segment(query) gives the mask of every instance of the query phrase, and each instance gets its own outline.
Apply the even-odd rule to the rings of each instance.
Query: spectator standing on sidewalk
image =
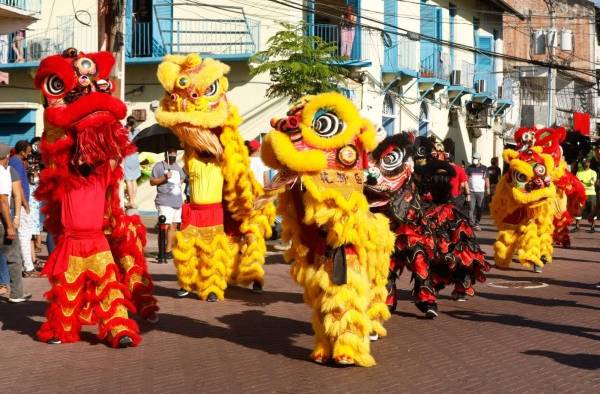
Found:
[[[141,175],[141,171],[138,151],[124,158],[124,175],[126,183],[126,188],[128,199],[128,203],[126,208],[137,209],[137,204],[136,200],[137,192],[137,180]],[[132,116],[128,116],[126,126],[129,131],[129,138],[131,142],[140,131],[136,127],[136,119]]]
[[[177,225],[181,223],[183,199],[182,192],[182,185],[186,179],[186,175],[182,169],[176,162],[177,152],[177,148],[169,148],[165,154],[165,160],[154,165],[150,181],[151,186],[157,186],[157,193],[155,201],[159,216],[162,215],[166,217],[166,222],[169,226],[166,249],[168,259],[172,259],[172,249],[177,229]]]
[[[471,196],[469,215],[469,220],[472,227],[476,230],[480,230],[480,223],[484,200],[487,194],[489,194],[489,180],[487,167],[483,166],[481,163],[481,155],[477,152],[472,155],[472,163],[467,169],[468,183]]]
[[[31,253],[32,225],[32,221],[30,215],[29,200],[30,196],[29,179],[27,171],[28,159],[32,152],[32,148],[28,140],[19,140],[15,146],[15,154],[9,159],[9,166],[17,171],[23,192],[22,199],[20,206],[16,204],[14,206],[15,218],[19,220],[18,233],[22,259],[24,267],[24,274],[26,277],[31,276],[35,276],[36,272]]]
[[[501,169],[498,165],[498,157],[493,157],[490,164],[492,164],[488,168],[489,181],[490,187],[490,197],[494,195],[496,187],[500,179],[502,173]]]
[[[26,301],[31,298],[31,294],[23,293],[22,274],[22,265],[21,254],[19,246],[19,240],[17,235],[18,219],[12,216],[10,211],[11,199],[15,190],[20,194],[19,185],[20,181],[17,174],[14,174],[15,178],[11,177],[11,173],[8,164],[8,156],[10,152],[10,148],[4,144],[0,144],[0,237],[0,267],[7,265],[10,279],[10,290],[8,302],[18,303]],[[21,195],[14,195],[16,202],[20,203]]]
[[[590,168],[591,162],[585,157],[581,162],[583,169],[577,172],[576,176],[582,183],[584,187],[586,195],[586,203],[583,209],[582,216],[576,217],[575,227],[573,231],[579,231],[579,223],[583,216],[589,220],[591,224],[590,232],[595,232],[596,197],[596,188],[598,181],[598,176],[596,172]]]

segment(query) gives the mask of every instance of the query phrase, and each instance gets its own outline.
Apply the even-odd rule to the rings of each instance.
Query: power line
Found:
[[[401,32],[394,32],[377,27],[355,22],[356,25],[385,33],[408,37],[411,39],[418,39],[442,45],[447,47],[459,49],[473,53],[506,60],[553,68],[559,70],[579,72],[580,73],[595,77],[595,70],[589,69],[579,68],[519,57],[511,55],[502,54],[497,52],[484,50],[470,46],[436,38],[403,28],[384,22],[367,17],[358,15],[354,12],[354,16],[372,22],[400,31]],[[326,12],[314,10],[295,3],[291,3],[281,0],[268,0],[270,2],[285,6],[294,9],[306,12],[312,12],[332,17],[341,21],[343,18]]]

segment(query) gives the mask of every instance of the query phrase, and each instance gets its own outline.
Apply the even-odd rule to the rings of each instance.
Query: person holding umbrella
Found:
[[[181,167],[176,163],[177,151],[176,147],[169,147],[165,153],[165,160],[154,165],[150,180],[150,184],[157,187],[157,193],[155,201],[159,216],[163,215],[166,219],[166,223],[169,227],[167,239],[166,251],[168,259],[172,259],[172,251],[177,225],[181,223],[183,199],[182,198],[182,185],[186,178],[186,175]]]

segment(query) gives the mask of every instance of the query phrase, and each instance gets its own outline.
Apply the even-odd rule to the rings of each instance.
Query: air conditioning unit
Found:
[[[52,40],[48,38],[43,38],[39,39],[35,39],[30,41],[27,48],[28,54],[28,61],[35,61],[40,60],[45,57],[52,52]]]
[[[453,86],[462,85],[461,74],[461,70],[454,70],[451,72],[450,79],[450,84]]]
[[[573,35],[572,31],[567,29],[563,29],[561,32],[560,38],[560,42],[561,50],[564,51],[572,51],[573,49]]]
[[[484,80],[478,80],[476,86],[476,92],[478,93],[482,93],[486,92],[486,81]]]

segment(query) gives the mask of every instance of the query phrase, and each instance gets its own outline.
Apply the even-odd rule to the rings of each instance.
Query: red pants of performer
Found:
[[[45,295],[50,304],[47,313],[47,320],[36,334],[41,341],[57,339],[63,342],[78,342],[81,324],[98,324],[98,337],[102,339],[106,338],[111,346],[118,347],[120,337],[129,336],[135,345],[140,342],[139,331],[136,323],[128,317],[128,309],[134,309],[130,302],[125,299],[128,289],[118,280],[119,270],[115,263],[105,238],[100,234],[92,238],[84,237],[77,239],[67,235],[62,238],[43,271],[49,276],[53,288]]]

